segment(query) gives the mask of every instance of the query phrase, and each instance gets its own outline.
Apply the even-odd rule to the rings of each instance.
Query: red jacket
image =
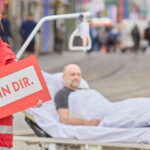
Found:
[[[10,116],[0,119],[0,147],[10,147],[8,148],[12,147],[13,137],[13,132],[12,127],[13,123],[12,120],[12,116]],[[0,67],[11,63],[15,62],[16,57],[12,50],[10,48],[7,43],[4,43],[1,39],[0,37]]]

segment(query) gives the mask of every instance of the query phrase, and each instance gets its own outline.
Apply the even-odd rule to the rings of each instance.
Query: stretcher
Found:
[[[36,134],[33,136],[22,136],[24,135],[18,136],[14,136],[14,141],[20,141],[29,143],[36,144],[38,143],[42,145],[43,148],[46,148],[50,150],[55,150],[64,147],[70,147],[67,149],[71,149],[72,145],[74,145],[78,148],[75,149],[94,149],[92,150],[97,149],[95,150],[101,149],[104,147],[116,147],[129,148],[146,149],[150,149],[150,129],[149,127],[145,128],[134,128],[129,129],[113,128],[114,129],[108,128],[101,128],[97,129],[92,127],[73,127],[59,123],[58,124],[53,120],[50,128],[52,128],[50,132],[45,132],[43,128],[39,127],[36,122],[35,118],[30,114],[26,112],[25,115],[25,119],[28,124],[34,132]],[[47,85],[50,90],[52,97],[54,97],[54,93],[56,93],[55,89],[59,90],[63,86],[62,83],[63,83],[61,78],[62,74],[62,73],[55,74],[55,76],[53,76],[47,73],[43,72],[44,77],[46,81]],[[83,80],[82,85],[81,83],[80,88],[89,88],[87,83]],[[56,85],[52,87],[53,84],[52,79],[59,82],[55,82]],[[60,130],[58,132],[57,129],[57,125],[58,126]],[[40,111],[38,110],[37,112],[42,112],[42,108]],[[54,116],[54,120],[58,118]],[[50,85],[47,83],[51,83]],[[73,132],[71,131],[74,130]]]
[[[38,126],[33,119],[34,118],[27,113],[25,113],[25,119],[28,124],[33,130],[35,134],[36,135],[24,136],[14,136],[14,141],[27,142],[25,143],[32,144],[37,144],[37,143],[45,150],[58,150],[63,148],[64,149],[69,149],[80,150],[78,149],[85,150],[101,150],[106,147],[109,148],[109,147],[113,148],[117,148],[136,149],[146,150],[150,149],[150,145],[148,144],[140,143],[142,144],[137,143],[123,142],[103,142],[92,140],[86,140],[72,139],[54,138],[49,135]]]
[[[61,143],[61,145],[68,145],[65,147],[72,145],[79,145],[78,150],[80,149],[89,150],[100,150],[104,148],[104,147],[119,148],[135,149],[146,150],[150,149],[150,145],[146,144],[127,143],[109,143],[108,142],[106,143],[94,141],[86,140],[78,140],[62,139],[50,138],[38,137],[30,136],[32,137],[20,136],[14,136],[14,141],[19,141],[26,142],[34,144],[40,143],[41,144],[46,144],[43,146],[46,150],[46,148],[49,150],[58,150],[58,146],[59,148]]]
[[[86,140],[72,139],[54,138],[50,135],[49,135],[42,129],[36,124],[34,118],[29,114],[25,112],[24,111],[25,116],[25,120],[27,123],[31,128],[34,131],[35,135],[31,135],[31,134],[27,136],[27,132],[24,136],[22,135],[14,136],[14,141],[27,142],[25,143],[32,144],[37,144],[37,143],[45,150],[56,150],[64,148],[64,149],[66,148],[71,149],[72,147],[76,150],[80,149],[83,150],[101,150],[106,147],[109,148],[109,147],[113,148],[117,148],[136,149],[146,150],[150,149],[150,145],[148,144],[140,143],[142,144],[137,143],[123,142],[103,142],[92,140]]]

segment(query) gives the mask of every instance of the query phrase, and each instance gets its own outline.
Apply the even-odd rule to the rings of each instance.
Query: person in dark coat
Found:
[[[8,19],[7,13],[4,11],[2,15],[1,22],[1,23],[3,27],[3,28],[0,29],[0,36],[3,41],[3,42],[7,42],[9,45],[10,43],[11,42],[13,37],[11,32],[10,25],[11,27],[10,22]]]
[[[131,33],[131,35],[133,40],[134,46],[133,44],[133,49],[134,51],[138,51],[140,44],[140,33],[137,25],[135,25],[132,30]]]
[[[36,23],[33,19],[33,15],[30,13],[27,18],[27,20],[23,21],[23,22],[20,27],[19,30],[20,35],[22,36],[23,42],[24,43],[27,39],[35,27],[36,25]],[[35,50],[35,38],[33,38],[33,39],[30,43],[25,52],[25,57],[27,57],[33,54],[34,54]]]

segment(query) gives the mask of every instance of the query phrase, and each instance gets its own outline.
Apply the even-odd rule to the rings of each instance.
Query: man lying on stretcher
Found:
[[[81,71],[80,67],[74,64],[70,64],[66,66],[65,65],[63,72],[64,88],[57,92],[54,99],[56,107],[59,117],[60,121],[65,124],[76,125],[96,126],[111,127],[123,127],[127,128],[138,127],[149,127],[150,125],[150,97],[135,98],[131,98],[118,102],[111,102],[97,91],[90,89],[85,89],[79,90],[78,87],[79,84],[81,79]]]
[[[55,102],[57,111],[61,122],[65,124],[76,125],[80,125],[97,126],[100,122],[100,120],[96,119],[87,120],[85,119],[74,118],[69,115],[68,104],[68,97],[71,92],[78,90],[78,88],[81,78],[81,71],[80,67],[74,64],[70,64],[66,66],[65,65],[63,72],[64,88],[57,92],[56,96],[55,97]]]

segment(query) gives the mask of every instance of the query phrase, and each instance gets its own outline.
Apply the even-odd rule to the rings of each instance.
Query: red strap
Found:
[[[1,119],[0,120],[0,125],[5,125],[12,126],[13,124],[13,119],[12,115]]]
[[[12,147],[13,139],[13,134],[1,134],[0,132],[0,147],[7,147],[11,148]]]

